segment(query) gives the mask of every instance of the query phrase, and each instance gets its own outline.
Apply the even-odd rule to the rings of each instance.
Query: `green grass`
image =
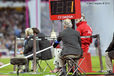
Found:
[[[92,60],[91,58],[92,62],[92,70],[95,71],[100,71],[101,69],[100,68],[100,64],[99,57],[97,56],[92,56]],[[103,55],[102,59],[103,65],[103,70],[106,70],[105,63],[105,57]]]
[[[92,70],[97,72],[100,71],[100,67],[99,58],[98,56],[92,56],[91,60],[92,58]],[[32,73],[28,74],[20,74],[20,76],[32,76],[30,75],[35,76],[39,76],[52,75],[57,75],[53,73],[49,73],[50,69],[48,67],[45,72],[46,73],[36,74],[30,74]],[[4,73],[5,74],[6,73],[13,72],[13,66],[11,65],[8,66],[0,69],[0,73]],[[4,59],[0,59],[0,62],[3,62],[5,64],[9,63],[10,59],[6,58],[2,58]],[[50,60],[47,62],[51,65],[52,69],[54,69],[53,60],[54,59]],[[104,70],[106,70],[105,63],[105,57],[102,57],[103,61],[103,66]],[[44,61],[41,62],[41,67],[44,68],[46,67],[46,65]],[[15,74],[7,74],[10,75],[17,75]],[[98,74],[103,74],[101,73],[95,73]],[[88,74],[92,74],[94,73],[90,73]],[[40,70],[39,69],[39,71],[40,71]]]

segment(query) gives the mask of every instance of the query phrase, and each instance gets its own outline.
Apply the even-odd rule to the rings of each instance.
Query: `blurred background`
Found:
[[[54,21],[54,25],[50,19],[49,12],[49,5],[48,0],[0,0],[0,55],[5,56],[9,56],[13,55],[14,47],[14,40],[15,36],[20,37],[24,37],[24,32],[25,28],[30,27],[35,27],[39,28],[41,32],[43,32],[46,36],[50,36],[52,29],[54,29],[54,30],[57,34],[63,30],[63,28],[61,24],[61,21],[59,20]],[[104,56],[104,51],[105,51],[109,44],[112,39],[113,34],[114,30],[114,0],[81,0],[81,12],[85,14],[86,19],[88,23],[91,27],[93,30],[93,34],[100,34],[101,46],[102,53]],[[93,38],[93,42],[90,47],[89,52],[91,52],[91,53],[94,57],[96,54],[94,43],[94,39]],[[17,51],[23,50],[23,42],[21,41],[19,41],[17,47],[18,48]]]

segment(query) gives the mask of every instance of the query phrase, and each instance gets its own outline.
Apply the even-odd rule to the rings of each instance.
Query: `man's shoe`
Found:
[[[109,73],[112,73],[112,71],[110,70],[106,71]]]
[[[113,74],[112,70],[108,70],[107,73],[109,75],[114,75],[114,72]]]

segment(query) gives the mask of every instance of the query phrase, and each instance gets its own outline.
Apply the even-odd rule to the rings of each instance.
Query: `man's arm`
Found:
[[[32,51],[33,45],[33,40],[29,40],[31,41],[27,41],[29,42],[25,45],[24,50],[24,54],[26,54],[30,51]]]
[[[60,42],[62,39],[61,34],[60,32],[59,36],[58,36],[56,41],[55,41],[53,46],[54,48],[57,47],[57,46]]]

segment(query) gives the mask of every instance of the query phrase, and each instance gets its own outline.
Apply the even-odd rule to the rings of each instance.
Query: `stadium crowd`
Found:
[[[23,33],[25,28],[25,9],[23,8],[1,8],[0,11],[0,29],[1,27],[0,34],[0,43],[1,41],[0,45],[0,49],[8,49],[9,51],[13,50],[14,46],[13,47],[14,42],[13,44],[15,36],[20,37],[21,37],[22,34],[20,33]]]

